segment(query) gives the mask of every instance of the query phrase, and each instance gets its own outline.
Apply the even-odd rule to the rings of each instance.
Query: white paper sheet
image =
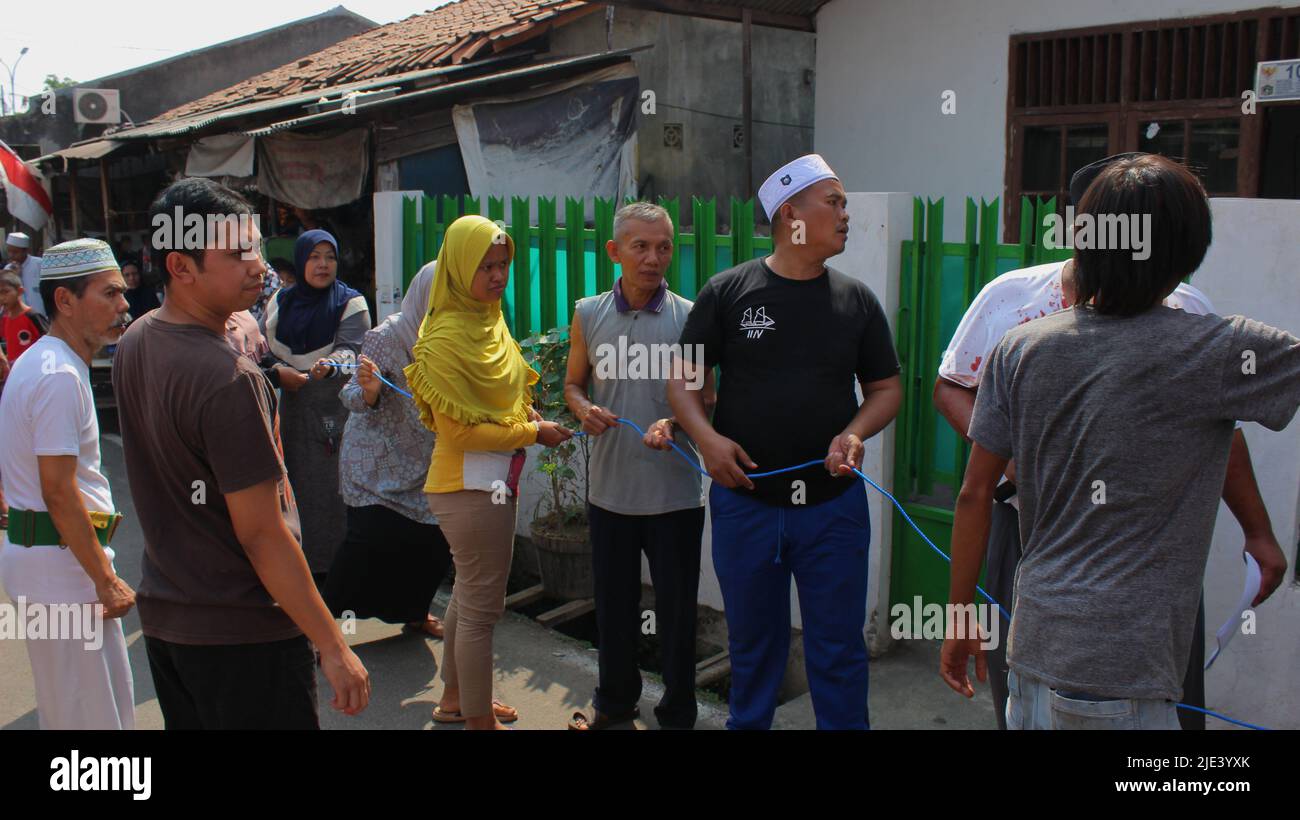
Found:
[[[1250,607],[1261,586],[1262,573],[1256,560],[1247,553],[1243,553],[1246,566],[1244,585],[1240,600],[1234,612],[1217,631],[1217,646],[1203,667],[1207,670],[1240,629],[1243,615]]]

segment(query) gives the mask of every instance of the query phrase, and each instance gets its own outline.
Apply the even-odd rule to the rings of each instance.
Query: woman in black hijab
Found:
[[[338,279],[338,243],[330,233],[314,229],[301,235],[295,245],[296,285],[281,289],[269,302],[263,316],[263,333],[276,360],[274,381],[284,390],[280,408],[281,432],[286,468],[299,510],[303,549],[313,574],[322,581],[346,532],[345,506],[339,492],[339,447],[348,412],[340,401],[339,390],[352,373],[331,365],[354,365],[371,320],[364,296]]]

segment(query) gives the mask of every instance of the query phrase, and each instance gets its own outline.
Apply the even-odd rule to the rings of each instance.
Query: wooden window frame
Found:
[[[1127,146],[1121,151],[1136,151],[1139,144],[1139,134],[1141,123],[1148,120],[1176,120],[1184,122],[1184,152],[1189,145],[1191,123],[1197,121],[1235,119],[1240,123],[1244,119],[1239,104],[1224,104],[1200,105],[1195,107],[1159,105],[1134,105],[1126,122],[1123,144]],[[1242,134],[1239,138],[1237,165],[1236,192],[1208,192],[1210,196],[1245,196],[1239,192],[1253,184],[1258,185],[1252,170],[1246,168]],[[1259,156],[1254,160],[1258,164]]]
[[[1288,18],[1294,10],[1272,7],[1238,12],[1049,31],[1013,34],[1009,38],[1004,184],[1003,197],[1004,241],[1014,242],[1019,232],[1023,142],[1026,127],[1092,123],[1109,125],[1108,138],[1114,153],[1138,150],[1138,121],[1152,119],[1189,120],[1238,118],[1240,122],[1237,189],[1231,196],[1258,197],[1263,146],[1263,116],[1243,114],[1241,96],[1193,100],[1133,101],[1134,71],[1145,73],[1142,66],[1134,66],[1135,39],[1160,30],[1253,21],[1257,24],[1255,41],[1249,55],[1237,52],[1236,61],[1249,60],[1251,66],[1269,58],[1272,49],[1269,37],[1269,20],[1280,15]],[[1032,45],[1048,39],[1081,38],[1114,34],[1120,34],[1119,102],[1016,108],[1018,77],[1017,51],[1024,43],[1027,56]],[[1171,83],[1187,82],[1192,78],[1171,76]],[[1106,77],[1110,86],[1110,60]],[[1284,22],[1282,37],[1289,31]]]
[[[1013,242],[1012,237],[1018,235],[1020,216],[1020,193],[1023,189],[1021,159],[1024,152],[1025,131],[1029,128],[1046,128],[1057,126],[1103,125],[1107,127],[1107,140],[1110,145],[1118,144],[1121,137],[1121,119],[1117,110],[1107,110],[1103,107],[1088,106],[1091,111],[1083,113],[1032,114],[1016,118],[1010,125],[1008,134],[1009,148],[1007,159],[1007,191],[1015,191],[1014,202],[1009,194],[1005,196],[1004,209],[1004,241]],[[1068,181],[1072,170],[1065,166],[1066,140],[1062,139],[1060,148],[1061,156],[1060,161],[1061,173],[1064,178],[1063,190],[1068,191]]]

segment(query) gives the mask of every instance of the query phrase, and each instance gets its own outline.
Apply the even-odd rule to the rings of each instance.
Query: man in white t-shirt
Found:
[[[0,470],[10,523],[0,548],[0,581],[15,604],[32,668],[40,727],[44,729],[134,729],[133,683],[120,619],[134,604],[134,592],[115,572],[110,542],[117,520],[108,482],[101,468],[98,425],[88,370],[94,350],[117,341],[126,325],[125,282],[107,243],[85,239],[56,245],[43,258],[40,284],[52,322],[49,334],[39,339],[13,367],[0,402]]]
[[[957,432],[967,438],[973,408],[986,363],[1006,332],[1021,324],[1070,308],[1074,303],[1073,259],[1002,273],[983,288],[966,311],[941,359],[933,395],[934,406]],[[1244,436],[1239,428],[1234,434],[1223,498],[1243,529],[1246,549],[1259,563],[1263,574],[1261,589],[1253,605],[1261,604],[1279,584],[1287,566],[1257,486]],[[994,503],[988,545],[986,591],[1010,611],[1013,605],[1014,579],[1021,552],[1018,510],[1015,495],[1015,464],[1010,462]],[[1203,610],[1198,618],[1184,687],[1184,702],[1204,708],[1203,661]],[[999,726],[1005,729],[1006,679],[1006,647],[1003,641],[997,649],[986,653]],[[1205,316],[1215,311],[1208,297],[1190,284],[1182,283],[1163,302],[1166,306]],[[1078,203],[1091,181],[1111,162],[1136,155],[1124,153],[1081,168],[1071,180],[1071,200]],[[1179,716],[1185,729],[1204,728],[1204,716],[1183,709]]]

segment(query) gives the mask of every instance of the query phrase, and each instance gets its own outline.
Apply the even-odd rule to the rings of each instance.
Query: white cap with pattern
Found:
[[[769,176],[759,189],[758,195],[770,222],[781,205],[791,197],[810,186],[825,179],[839,179],[836,174],[819,154],[808,154],[786,164]]]

